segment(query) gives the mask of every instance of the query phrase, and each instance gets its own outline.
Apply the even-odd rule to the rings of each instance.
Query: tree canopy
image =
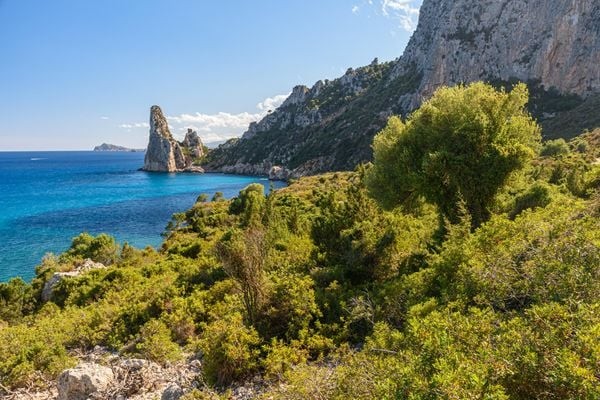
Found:
[[[412,206],[420,197],[438,206],[440,212],[452,222],[456,222],[459,216],[460,205],[463,201],[475,228],[490,217],[489,206],[498,190],[505,184],[511,173],[525,165],[527,161],[535,156],[541,137],[539,127],[525,109],[528,99],[528,88],[523,84],[516,85],[510,92],[498,90],[484,83],[476,83],[466,86],[445,87],[436,91],[432,98],[404,122],[398,117],[391,117],[388,124],[374,139],[374,164],[368,174],[367,181],[371,193],[383,207],[390,209],[400,205]]]

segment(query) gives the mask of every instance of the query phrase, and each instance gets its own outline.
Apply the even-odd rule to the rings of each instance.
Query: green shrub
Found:
[[[573,203],[558,204],[536,211],[525,212],[513,221],[500,217],[495,217],[460,247],[463,261],[448,290],[454,299],[470,299],[478,304],[502,310],[522,309],[534,304],[549,302],[559,302],[565,304],[585,302],[590,303],[600,295],[600,248],[598,244],[600,229],[596,217],[585,214],[581,204]],[[441,252],[441,258],[451,257],[449,253]],[[440,266],[453,261],[445,260]]]
[[[308,276],[301,276],[289,274],[281,275],[271,274],[268,301],[265,305],[263,315],[257,326],[264,337],[276,337],[285,338],[289,341],[298,338],[300,332],[309,328],[310,324],[321,315],[316,301],[313,280]]]
[[[150,320],[141,328],[136,346],[136,350],[142,354],[146,358],[162,364],[179,360],[182,356],[180,347],[172,341],[171,332],[164,322],[157,320]]]
[[[564,139],[557,139],[555,140],[550,140],[545,142],[541,150],[540,155],[547,157],[554,157],[569,154],[570,152],[570,147]]]
[[[284,375],[295,366],[305,364],[308,358],[308,352],[304,349],[294,346],[289,346],[274,338],[269,345],[264,347],[263,349],[267,354],[262,363],[265,378],[272,380],[279,380],[283,379]]]
[[[225,201],[225,198],[223,193],[219,191],[217,192],[215,192],[215,193],[211,199],[211,201],[215,202],[224,201]]]
[[[516,198],[514,206],[512,210],[509,214],[511,218],[514,218],[526,209],[532,209],[540,207],[545,207],[552,201],[551,188],[547,185],[543,183],[536,183],[526,192]]]
[[[257,332],[252,328],[244,325],[242,315],[238,312],[221,318],[205,326],[200,338],[199,346],[203,353],[203,373],[208,382],[221,386],[226,385],[246,377],[257,371],[258,365],[259,346],[260,342]]]
[[[35,306],[35,302],[32,288],[19,278],[14,278],[6,283],[0,283],[0,321],[3,320],[12,323],[19,321],[23,316],[32,312]]]
[[[259,225],[262,221],[266,200],[264,193],[264,186],[255,182],[239,192],[238,196],[230,203],[229,212],[237,215],[241,215],[241,222],[243,226]]]
[[[197,203],[203,203],[207,202],[209,198],[207,194],[203,193],[199,195],[196,200]]]
[[[110,265],[116,262],[120,253],[120,249],[113,237],[103,234],[94,237],[86,233],[83,233],[73,239],[70,249],[61,257],[62,260],[83,259],[89,258],[96,262],[102,263],[106,265]]]

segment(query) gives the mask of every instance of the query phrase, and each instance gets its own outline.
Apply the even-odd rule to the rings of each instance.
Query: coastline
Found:
[[[0,200],[0,208],[4,210],[0,217],[0,282],[19,275],[28,282],[33,276],[34,268],[47,252],[59,253],[68,248],[71,238],[82,232],[88,232],[94,234],[107,233],[115,236],[120,243],[126,242],[140,248],[150,245],[160,246],[164,229],[174,213],[185,211],[193,205],[200,193],[211,195],[220,190],[227,199],[236,196],[241,189],[251,183],[260,182],[268,189],[267,177],[217,173],[140,173],[139,166],[143,158],[142,153],[112,152],[84,151],[5,152],[0,154],[0,188],[4,195]],[[286,186],[285,182],[277,181],[273,183],[277,188]]]

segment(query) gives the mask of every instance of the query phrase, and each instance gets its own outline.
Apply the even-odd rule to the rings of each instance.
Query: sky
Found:
[[[216,143],[242,134],[250,122],[259,119],[282,102],[294,86],[300,84],[311,86],[319,79],[333,79],[342,75],[348,68],[366,65],[376,57],[381,61],[394,60],[401,55],[417,23],[420,0],[76,0],[0,0],[0,151],[51,150],[88,150],[103,142],[143,149],[147,145],[149,108],[156,103],[161,106],[175,137],[181,139],[187,128],[195,129],[206,143]]]

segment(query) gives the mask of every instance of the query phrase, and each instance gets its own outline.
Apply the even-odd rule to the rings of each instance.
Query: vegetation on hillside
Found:
[[[568,142],[554,141],[540,145],[538,129],[523,109],[527,94],[521,86],[510,92],[496,92],[484,84],[439,90],[434,98],[405,122],[394,117],[375,141],[375,165],[360,166],[356,171],[303,178],[278,191],[265,192],[261,185],[250,185],[231,201],[201,195],[192,209],[174,216],[161,250],[120,247],[108,236],[79,235],[65,254],[45,257],[30,285],[16,279],[0,285],[0,384],[10,388],[43,382],[76,363],[75,353],[101,345],[127,356],[141,356],[164,364],[190,356],[202,359],[201,389],[186,394],[187,399],[227,398],[227,386],[260,375],[267,386],[263,398],[300,399],[595,399],[600,397],[600,131],[589,132]],[[56,271],[67,271],[88,257],[109,266],[59,283],[51,302],[42,303],[40,296],[45,281]]]
[[[374,136],[386,123],[388,116],[392,113],[405,113],[398,101],[398,97],[404,94],[413,93],[421,82],[422,76],[415,68],[403,75],[396,77],[392,76],[393,63],[387,63],[376,63],[353,70],[349,70],[346,76],[325,83],[321,90],[308,96],[305,102],[281,106],[266,118],[273,120],[268,129],[260,132],[249,139],[233,140],[209,153],[206,160],[208,169],[241,163],[260,164],[266,161],[292,169],[316,161],[322,165],[315,170],[320,172],[329,171],[350,170],[359,164],[371,159],[370,145]],[[307,125],[297,125],[294,121],[298,119],[312,118],[313,113],[321,117]]]

